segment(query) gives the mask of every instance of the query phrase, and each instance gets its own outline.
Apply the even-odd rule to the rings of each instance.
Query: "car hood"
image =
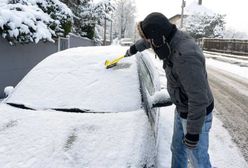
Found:
[[[53,111],[37,111],[21,109],[9,106],[9,105],[2,103],[0,107],[0,167],[33,167],[31,168],[46,167],[74,168],[81,167],[113,167],[119,168],[124,167],[143,167],[147,164],[148,167],[154,164],[155,152],[155,147],[153,134],[145,112],[141,109],[136,111],[117,113],[73,113]]]

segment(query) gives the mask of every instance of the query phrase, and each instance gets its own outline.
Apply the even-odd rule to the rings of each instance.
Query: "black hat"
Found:
[[[173,24],[171,24],[167,18],[162,14],[157,12],[155,12],[150,14],[142,21],[138,23],[138,29],[141,35],[148,39],[156,39],[163,36],[166,38],[168,38],[173,28]]]

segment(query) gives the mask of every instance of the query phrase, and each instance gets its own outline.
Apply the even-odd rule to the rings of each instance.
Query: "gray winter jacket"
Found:
[[[207,107],[213,102],[213,96],[210,89],[208,82],[206,69],[205,62],[205,58],[201,50],[194,41],[194,39],[185,33],[179,30],[175,34],[170,43],[171,50],[171,54],[169,57],[170,64],[164,60],[164,64],[163,68],[165,69],[167,80],[167,88],[173,103],[176,105],[177,112],[187,115],[187,133],[193,134],[197,134],[201,133],[201,131],[207,111]],[[142,51],[150,47],[147,41],[141,39],[135,43],[135,46],[138,51]]]

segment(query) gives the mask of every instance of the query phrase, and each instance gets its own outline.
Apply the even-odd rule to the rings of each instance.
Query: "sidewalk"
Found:
[[[236,55],[221,53],[214,52],[204,51],[204,54],[206,58],[212,58],[220,61],[227,62],[229,63],[238,65],[244,67],[248,67],[248,56],[244,56]]]

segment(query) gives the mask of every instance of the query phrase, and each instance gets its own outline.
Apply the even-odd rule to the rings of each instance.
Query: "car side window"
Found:
[[[140,78],[142,79],[140,79],[144,86],[148,91],[150,95],[153,95],[155,91],[155,90],[152,78],[148,68],[146,66],[142,59],[141,58],[140,65],[140,72],[141,77]]]

